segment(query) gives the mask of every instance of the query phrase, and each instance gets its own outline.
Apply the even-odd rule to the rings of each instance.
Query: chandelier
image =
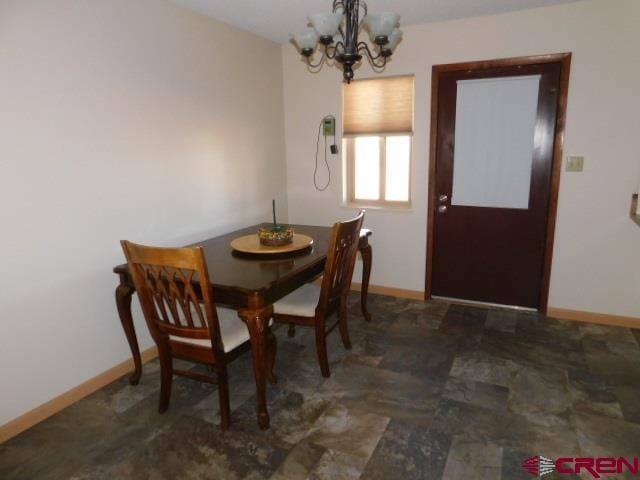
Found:
[[[400,16],[392,12],[385,12],[378,14],[368,14],[366,2],[358,0],[333,0],[333,8],[332,13],[322,13],[308,16],[310,25],[305,30],[293,35],[293,39],[302,55],[311,68],[321,68],[326,59],[335,60],[342,65],[344,81],[350,83],[354,76],[353,66],[359,63],[365,54],[375,71],[383,69],[402,37],[402,31],[398,29]],[[357,40],[362,26],[367,30],[374,47],[370,47],[367,42]],[[315,65],[311,59],[319,43],[323,54]]]

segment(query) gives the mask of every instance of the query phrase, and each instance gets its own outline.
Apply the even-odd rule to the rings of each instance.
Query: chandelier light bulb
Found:
[[[311,15],[307,18],[320,37],[321,38],[333,38],[338,32],[338,30],[343,19],[343,15],[337,11],[333,13],[323,13]]]
[[[392,31],[388,38],[388,43],[383,47],[391,52],[395,51],[395,49],[400,41],[402,40],[403,34],[402,30],[401,30],[397,28]]]
[[[298,48],[303,55],[308,56],[313,53],[317,44],[318,40],[318,34],[314,28],[308,27],[306,29],[300,32],[293,34],[292,37]]]
[[[400,18],[399,14],[391,12],[386,12],[378,14],[370,14],[365,19],[365,26],[369,32],[372,40],[376,43],[380,43],[380,39],[389,37],[397,26]]]

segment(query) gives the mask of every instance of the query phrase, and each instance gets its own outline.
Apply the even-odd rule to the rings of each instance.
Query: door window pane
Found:
[[[493,78],[473,80],[462,80],[457,82],[457,92],[452,205],[503,208],[528,209],[529,199],[540,75],[529,76]]]
[[[409,200],[409,182],[410,174],[409,170],[410,160],[410,136],[388,136],[386,139],[386,147],[385,196],[387,201],[403,201],[405,202]]]
[[[369,136],[365,137],[357,137],[354,142],[355,146],[355,198],[366,200],[378,200],[380,187],[380,137],[374,136]]]

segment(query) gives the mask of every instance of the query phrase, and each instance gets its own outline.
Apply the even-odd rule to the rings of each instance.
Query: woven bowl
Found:
[[[259,228],[258,234],[261,244],[268,246],[283,246],[292,243],[294,233],[293,228],[283,225],[278,225],[276,226]]]

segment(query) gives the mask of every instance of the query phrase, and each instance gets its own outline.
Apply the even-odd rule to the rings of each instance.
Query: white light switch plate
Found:
[[[584,165],[584,156],[567,156],[566,171],[569,172],[582,172]]]

